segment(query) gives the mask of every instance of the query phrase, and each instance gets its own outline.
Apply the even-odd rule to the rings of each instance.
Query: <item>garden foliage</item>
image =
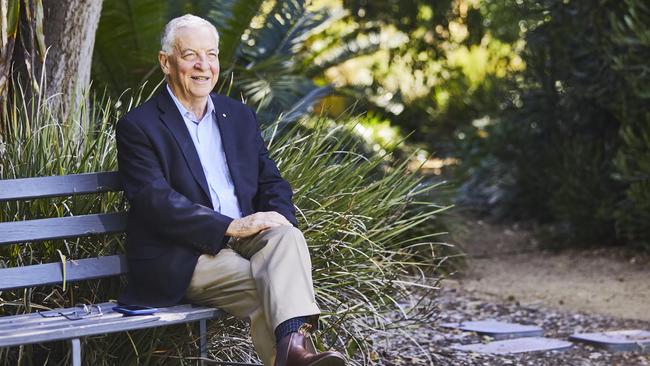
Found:
[[[462,189],[465,201],[516,218],[534,218],[550,226],[553,239],[564,238],[564,242],[583,245],[621,243],[638,244],[650,248],[650,117],[647,107],[650,97],[650,67],[647,62],[650,57],[650,6],[643,0],[599,1],[597,6],[589,2],[552,0],[529,2],[529,11],[540,12],[534,17],[541,19],[526,35],[526,45],[523,55],[526,65],[517,89],[510,97],[509,106],[486,127],[477,129],[466,145],[470,180]]]

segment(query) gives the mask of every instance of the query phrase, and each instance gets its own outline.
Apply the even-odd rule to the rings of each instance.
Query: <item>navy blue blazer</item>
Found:
[[[128,113],[118,122],[116,136],[118,152],[119,172],[130,207],[126,241],[128,268],[128,284],[119,299],[120,303],[156,306],[168,306],[178,303],[183,299],[199,256],[203,254],[216,254],[230,238],[224,234],[233,219],[213,210],[207,184],[198,155],[181,115],[165,87],[162,92]],[[270,158],[261,135],[254,112],[241,102],[212,93],[221,139],[241,210],[244,216],[261,211],[277,211],[296,226],[291,187],[281,176],[276,165]]]

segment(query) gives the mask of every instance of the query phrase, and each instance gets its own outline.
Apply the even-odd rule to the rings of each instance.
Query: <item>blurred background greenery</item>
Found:
[[[189,11],[207,15],[222,31],[223,91],[241,96],[264,113],[267,121],[290,109],[315,105],[314,112],[334,117],[351,112],[365,115],[356,130],[375,150],[406,137],[405,149],[421,149],[416,158],[423,165],[423,172],[441,176],[455,183],[454,201],[462,207],[501,219],[527,220],[540,224],[542,241],[555,247],[617,245],[650,248],[649,118],[650,79],[650,5],[641,0],[583,2],[564,0],[525,1],[517,0],[384,0],[317,0],[306,3],[295,1],[259,1],[246,3],[210,1],[137,1],[137,8],[124,1],[104,2],[94,55],[93,80],[115,93],[150,79],[153,86],[161,79],[155,60],[157,31],[171,15]],[[127,56],[114,63],[114,54]]]
[[[428,273],[437,279],[442,273],[437,252],[454,253],[431,238],[447,230],[442,208],[454,202],[456,212],[534,223],[545,246],[560,248],[616,245],[650,251],[650,15],[650,5],[644,0],[383,0],[247,0],[93,0],[96,9],[53,16],[75,0],[12,0],[2,3],[2,43],[0,51],[0,88],[3,121],[0,125],[0,178],[70,173],[115,168],[112,129],[116,119],[156,89],[162,79],[156,59],[161,28],[170,18],[189,12],[208,18],[220,31],[221,80],[217,91],[243,100],[257,111],[269,140],[297,149],[282,148],[278,160],[294,162],[285,170],[297,191],[297,205],[305,208],[304,222],[318,223],[310,234],[323,250],[328,249],[321,223],[335,223],[332,235],[352,249],[361,242],[382,259],[382,266],[364,272],[370,278],[388,267],[380,281],[347,298],[359,301],[368,295],[368,312],[390,309],[390,295],[407,292],[405,287],[395,286],[386,298],[381,293],[396,275]],[[351,354],[363,349],[358,362],[371,362],[372,346],[361,331],[330,342],[342,342]],[[343,260],[328,265],[354,274],[367,252],[350,262]],[[80,27],[56,33],[68,18],[83,13]],[[4,262],[28,263],[13,249],[2,253]],[[2,221],[17,217],[24,207],[4,206]],[[76,142],[68,146],[48,126],[68,126],[63,134]],[[326,156],[315,170],[301,156]],[[330,285],[320,294],[337,311]],[[47,147],[60,143],[61,158],[49,157]],[[348,225],[355,228],[351,240],[339,230]],[[66,58],[87,62],[53,64]],[[382,195],[387,198],[377,210],[373,205]],[[64,47],[81,52],[56,53]],[[44,136],[32,139],[33,131],[40,131]],[[336,156],[334,149],[353,154]],[[87,79],[70,77],[87,72]],[[332,317],[332,325],[345,319]]]

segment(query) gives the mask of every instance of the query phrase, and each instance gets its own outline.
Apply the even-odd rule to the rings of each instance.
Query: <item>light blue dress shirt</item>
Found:
[[[215,210],[226,216],[236,219],[242,217],[240,207],[235,193],[234,186],[227,163],[218,126],[215,108],[211,98],[207,97],[207,111],[200,121],[194,113],[186,109],[167,86],[168,91],[182,116],[198,154],[208,185],[213,206]]]

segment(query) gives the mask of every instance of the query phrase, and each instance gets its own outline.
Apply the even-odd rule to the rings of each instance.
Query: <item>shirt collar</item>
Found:
[[[191,121],[196,124],[198,124],[201,122],[194,113],[186,109],[174,94],[167,83],[166,87],[169,93],[177,108],[183,117]],[[208,95],[207,102],[207,111],[203,118],[204,120],[207,116],[211,116],[215,112],[215,108],[211,97]]]

